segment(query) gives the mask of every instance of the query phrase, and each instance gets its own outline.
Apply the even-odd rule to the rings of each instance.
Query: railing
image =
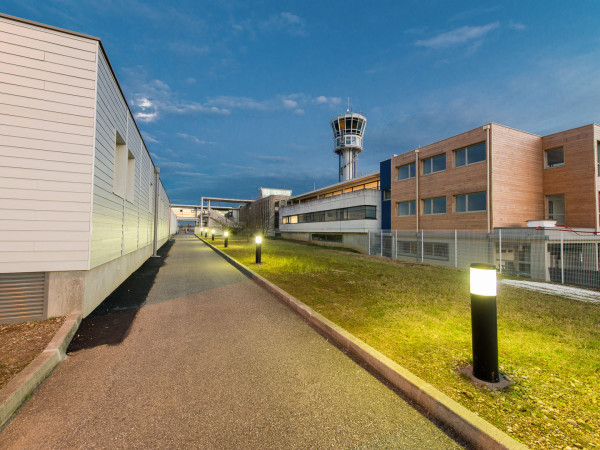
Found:
[[[428,232],[422,230],[418,232],[400,231],[383,231],[369,232],[369,254],[425,263],[461,268],[468,268],[471,263],[485,263],[495,265],[500,273],[534,279],[596,288],[600,288],[600,237],[591,232],[583,233],[563,228],[549,229],[521,228],[523,229],[496,229],[491,235],[484,232],[457,230]]]

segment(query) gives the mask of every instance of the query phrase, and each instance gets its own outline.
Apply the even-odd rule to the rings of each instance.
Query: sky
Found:
[[[314,2],[310,1],[164,0],[0,0],[0,12],[101,38],[109,58],[173,204],[199,204],[202,196],[255,199],[260,187],[292,189],[295,195],[338,182],[338,159],[334,152],[330,120],[348,108],[367,117],[363,151],[359,156],[358,175],[379,170],[379,161],[492,122],[540,135],[544,135],[600,121],[600,1],[543,0],[488,2],[435,0]]]

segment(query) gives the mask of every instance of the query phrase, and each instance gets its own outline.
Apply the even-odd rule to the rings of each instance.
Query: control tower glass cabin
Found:
[[[331,124],[334,136],[334,153],[338,154],[339,158],[339,181],[346,181],[357,177],[357,161],[358,155],[363,149],[362,143],[364,131],[366,127],[366,119],[363,115],[354,113],[347,113],[338,116],[331,121]]]

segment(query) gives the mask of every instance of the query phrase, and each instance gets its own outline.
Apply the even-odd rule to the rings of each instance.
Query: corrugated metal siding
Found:
[[[24,321],[41,320],[45,318],[46,280],[46,274],[43,272],[35,273],[10,273],[0,274],[0,324]]]

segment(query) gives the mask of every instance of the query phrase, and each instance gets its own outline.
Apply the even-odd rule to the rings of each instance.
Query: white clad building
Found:
[[[159,248],[176,229],[176,220],[170,209],[170,202],[101,43],[99,39],[0,14],[0,323],[47,318],[79,310],[87,315],[153,253],[155,243]]]

